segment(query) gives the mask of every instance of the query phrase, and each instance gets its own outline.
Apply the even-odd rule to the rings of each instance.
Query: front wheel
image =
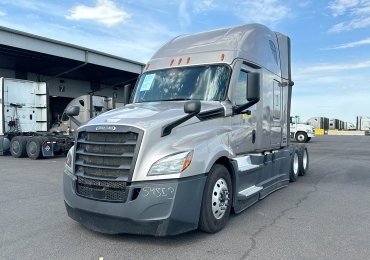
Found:
[[[302,143],[308,142],[307,141],[308,138],[307,133],[303,132],[299,132],[296,134],[296,138],[297,142]]]
[[[205,232],[215,233],[221,230],[226,224],[230,213],[232,200],[232,188],[230,175],[227,169],[223,165],[215,164],[211,169],[208,176],[203,194],[203,199],[201,208],[199,225],[199,229]]]

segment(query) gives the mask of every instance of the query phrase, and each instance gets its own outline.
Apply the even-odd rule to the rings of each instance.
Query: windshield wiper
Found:
[[[192,100],[188,98],[174,98],[172,99],[164,99],[160,101],[181,101]]]

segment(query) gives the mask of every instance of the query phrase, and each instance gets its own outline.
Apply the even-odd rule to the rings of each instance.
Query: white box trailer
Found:
[[[38,159],[44,157],[53,156],[56,154],[66,153],[73,144],[73,136],[54,135],[47,131],[49,123],[48,116],[48,96],[47,87],[45,82],[37,82],[8,78],[0,78],[0,92],[1,96],[0,103],[0,156],[9,152],[15,157],[28,157],[32,159]]]
[[[358,130],[365,131],[369,131],[370,129],[370,117],[364,116],[357,116],[356,125],[356,129]]]

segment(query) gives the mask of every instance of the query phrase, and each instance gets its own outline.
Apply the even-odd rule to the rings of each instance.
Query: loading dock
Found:
[[[62,114],[64,108],[72,99],[81,95],[90,94],[113,97],[115,102],[120,106],[124,103],[123,86],[127,84],[134,85],[145,64],[75,45],[46,38],[0,26],[0,77],[21,79],[47,83],[47,87],[50,105],[50,110],[48,114],[48,122],[53,123],[57,118],[57,116]]]

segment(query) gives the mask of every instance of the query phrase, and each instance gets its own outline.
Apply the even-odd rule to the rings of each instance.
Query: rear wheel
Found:
[[[293,150],[293,152],[291,156],[291,160],[290,175],[290,180],[291,182],[295,182],[298,178],[299,170],[299,158],[298,151],[297,147],[294,147]]]
[[[38,159],[43,158],[43,157],[41,149],[41,144],[42,146],[43,140],[42,141],[41,137],[35,136],[33,137],[31,137],[27,142],[27,154],[29,158],[34,160]]]
[[[303,132],[299,132],[296,134],[296,138],[297,142],[302,143],[308,142],[307,141],[308,138],[307,133]]]
[[[24,137],[20,136],[16,136],[12,138],[10,145],[10,151],[13,157],[18,158],[26,157],[27,153],[26,152],[26,147],[27,139]]]
[[[227,169],[223,165],[215,164],[211,169],[205,185],[205,188],[203,194],[203,199],[201,209],[199,225],[199,229],[205,232],[215,233],[222,229],[226,224],[231,210],[232,190],[231,180],[230,175]]]
[[[307,148],[305,145],[300,145],[299,147],[298,145],[298,149],[299,167],[299,176],[304,176],[308,170],[309,166],[309,156]]]

